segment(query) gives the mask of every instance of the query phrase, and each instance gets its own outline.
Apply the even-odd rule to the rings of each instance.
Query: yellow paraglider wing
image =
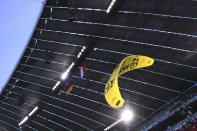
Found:
[[[109,105],[115,108],[119,108],[123,106],[125,102],[125,101],[122,97],[119,90],[118,83],[118,77],[123,74],[131,70],[137,69],[150,66],[154,63],[154,60],[151,58],[146,56],[136,55],[132,55],[134,56],[129,56],[124,58],[121,62],[116,68],[111,75],[106,85],[105,86],[104,95],[106,100]]]

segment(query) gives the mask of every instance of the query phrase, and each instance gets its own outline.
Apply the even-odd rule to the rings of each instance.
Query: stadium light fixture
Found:
[[[60,81],[58,81],[52,89],[52,91],[54,91],[60,83]]]
[[[31,116],[39,109],[38,106],[36,107],[29,113],[29,118]]]
[[[28,116],[26,116],[18,125],[20,126],[24,124],[28,119]]]
[[[73,61],[72,63],[66,71],[62,74],[61,78],[62,80],[66,79],[70,71],[74,65],[75,63]]]
[[[122,112],[121,116],[121,120],[126,121],[124,122],[128,122],[133,119],[134,115],[133,111],[128,109],[126,109]]]
[[[109,130],[118,124],[123,121],[127,123],[128,122],[133,119],[134,115],[133,111],[127,108],[124,110],[123,111],[121,114],[121,118],[115,122],[111,125],[104,129],[104,131],[108,131]]]
[[[83,52],[85,51],[86,47],[84,45],[83,47],[77,56],[77,58],[80,58]]]
[[[106,14],[109,14],[112,10],[113,7],[114,9],[115,3],[118,1],[116,0],[112,0],[112,1],[106,11]]]

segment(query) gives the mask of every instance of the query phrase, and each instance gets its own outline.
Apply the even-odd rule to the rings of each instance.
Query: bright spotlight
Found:
[[[66,71],[61,75],[61,79],[63,80],[67,78],[70,71],[73,67],[75,63],[73,61],[72,63]]]
[[[70,70],[66,70],[61,76],[62,81],[63,80],[67,78],[69,71]]]
[[[118,124],[123,121],[128,122],[132,119],[133,119],[134,115],[134,114],[131,110],[127,109],[126,109],[122,112],[121,117],[121,119],[120,119],[111,125],[104,129],[104,131],[106,131],[110,130],[110,129]]]
[[[125,109],[122,113],[121,116],[121,120],[128,122],[129,121],[134,117],[134,113],[130,110],[129,109]]]

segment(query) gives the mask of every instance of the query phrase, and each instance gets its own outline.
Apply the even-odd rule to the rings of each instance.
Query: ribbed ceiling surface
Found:
[[[101,0],[70,0],[66,1],[54,0],[48,0],[34,33],[20,62],[3,93],[3,98],[0,104],[0,129],[5,130],[20,130],[18,123],[36,106],[42,107],[39,113],[31,119],[23,129],[24,130],[101,130],[110,125],[119,119],[121,110],[112,108],[106,103],[104,96],[104,87],[111,73],[124,57],[135,54],[149,56],[155,60],[154,66],[128,72],[119,78],[119,83],[120,91],[127,104],[135,113],[135,117],[132,122],[127,125],[120,123],[115,129],[121,131],[141,122],[171,100],[196,83],[197,79],[197,56],[196,54],[197,46],[196,42],[197,38],[197,2],[187,0],[168,0],[162,1],[148,0],[124,0],[118,12],[111,16],[107,16],[105,12],[111,1]],[[61,74],[68,68],[71,63],[77,61],[77,56],[84,45],[92,51],[86,56],[79,66],[86,65],[86,75],[82,80],[78,81],[78,70],[74,70],[69,77],[69,82],[73,84],[73,90],[69,95],[65,96],[65,89],[67,85],[61,89],[61,94],[59,95],[52,93],[51,89],[60,79]],[[25,103],[19,106],[16,102],[19,96],[25,96]]]

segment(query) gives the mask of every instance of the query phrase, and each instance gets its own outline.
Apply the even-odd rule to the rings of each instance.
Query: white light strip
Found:
[[[63,80],[67,77],[70,70],[68,69],[62,74],[61,79],[63,79]]]
[[[63,79],[64,80],[67,76],[70,71],[74,65],[75,63],[73,61],[72,63],[66,71],[62,74],[61,79]]]
[[[30,117],[31,116],[38,110],[38,106],[36,107],[30,112],[28,116]]]
[[[86,48],[84,45],[83,47],[77,56],[77,58],[81,58],[80,57]]]
[[[106,9],[106,13],[109,14],[111,11],[117,0],[112,0],[112,1],[109,6],[107,10]]]
[[[83,52],[79,52],[79,55],[78,53],[77,58],[81,58],[80,57],[82,53]]]
[[[103,130],[106,131],[110,129],[115,126],[123,120],[121,119],[120,119],[114,123]]]
[[[55,90],[60,83],[60,81],[58,81],[52,89],[53,90]]]
[[[18,125],[20,126],[26,122],[28,120],[28,116],[26,116]]]

